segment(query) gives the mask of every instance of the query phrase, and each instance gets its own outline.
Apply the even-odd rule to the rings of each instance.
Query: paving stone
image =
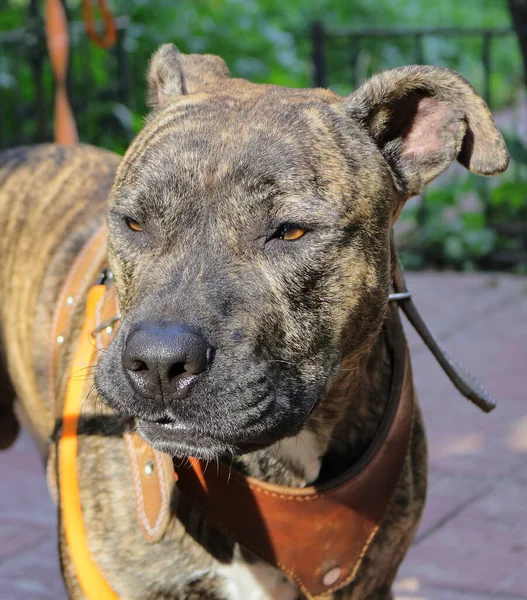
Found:
[[[44,467],[35,445],[27,433],[22,432],[14,446],[8,451],[0,453],[0,474],[3,483],[2,487],[3,492],[0,496],[0,523],[16,521],[23,521],[29,524],[33,523],[44,524],[54,527],[56,521],[55,508],[49,496],[44,475]]]
[[[482,594],[523,595],[527,590],[527,536],[525,504],[522,500],[527,494],[527,486],[507,479],[497,484],[494,490],[474,503],[423,540],[413,546],[401,571],[401,577],[416,577],[425,584],[439,586],[446,583],[451,587]]]
[[[491,593],[476,594],[462,589],[443,587],[444,586],[434,587],[425,585],[416,577],[406,577],[399,579],[395,586],[395,600],[525,600],[527,596],[524,595],[520,596],[503,595]]]
[[[444,522],[460,511],[468,504],[473,502],[486,492],[492,484],[493,479],[476,476],[469,476],[452,473],[444,473],[432,470],[429,474],[429,482],[428,497],[423,516],[416,539],[419,540],[432,532]]]
[[[0,520],[0,566],[5,559],[21,554],[25,550],[29,550],[42,541],[50,534],[50,524],[46,524],[36,523],[30,520],[24,521],[10,519],[7,515]]]
[[[431,331],[441,340],[449,339],[469,324],[484,318],[523,296],[527,299],[525,278],[506,275],[450,273],[408,273],[407,278],[408,287],[414,294],[415,302]],[[410,325],[406,329],[412,351],[423,352],[422,343]]]
[[[61,579],[56,538],[51,531],[48,539],[31,549],[10,559],[4,560],[0,565],[0,599],[5,600],[66,600],[67,596]]]
[[[468,473],[478,473],[486,476],[506,473],[521,464],[527,451],[527,370],[527,296],[521,295],[519,301],[495,312],[489,322],[481,321],[468,327],[449,341],[448,348],[485,386],[500,401],[498,408],[489,415],[485,415],[460,396],[428,352],[413,356],[414,376],[429,435],[431,465],[446,470]]]
[[[6,580],[4,581],[0,579],[0,592],[2,600],[66,600],[67,597],[64,591],[62,596],[55,591],[46,590],[40,581],[28,580]]]
[[[66,598],[60,573],[56,536],[56,510],[48,494],[42,462],[35,445],[27,433],[22,432],[14,446],[9,451],[0,453],[0,477],[4,483],[0,497],[0,600],[62,600]]]

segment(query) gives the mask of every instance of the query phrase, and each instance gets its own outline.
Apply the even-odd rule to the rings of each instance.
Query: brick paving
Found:
[[[408,280],[428,324],[447,348],[477,376],[500,403],[493,415],[485,415],[459,396],[410,327],[406,327],[411,347],[414,375],[428,430],[430,450],[430,487],[428,504],[417,538],[400,571],[396,586],[396,600],[527,600],[527,385],[527,278],[481,274],[409,274]],[[33,443],[24,433],[12,449],[0,454],[0,600],[65,600],[56,551],[56,513],[46,489],[43,469]]]

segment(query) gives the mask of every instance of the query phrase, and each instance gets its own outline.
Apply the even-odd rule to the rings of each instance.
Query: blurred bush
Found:
[[[506,141],[514,162],[508,172],[493,181],[470,174],[466,176],[456,173],[454,180],[431,187],[421,201],[410,206],[403,212],[404,229],[399,238],[402,259],[407,267],[417,269],[428,267],[474,270],[478,268],[489,269],[512,270],[519,273],[527,273],[527,147],[519,138],[506,135]]]
[[[181,0],[110,0],[115,15],[119,17],[119,45],[108,53],[89,43],[80,21],[80,0],[67,0],[72,40],[70,89],[81,140],[122,152],[141,126],[145,108],[144,74],[149,57],[160,44],[174,41],[183,52],[207,52],[223,56],[233,75],[258,81],[298,87],[312,84],[310,25],[319,19],[329,32],[351,27],[355,32],[364,27],[400,26],[410,28],[431,26],[474,27],[509,27],[510,19],[505,0],[443,0],[434,4],[423,0],[356,0],[347,3],[340,0]],[[526,268],[526,193],[527,147],[518,136],[510,135],[508,141],[515,164],[504,177],[488,182],[456,172],[431,188],[423,202],[408,207],[403,216],[406,233],[400,235],[407,264],[415,267],[486,268]],[[51,140],[52,80],[38,18],[28,19],[28,0],[0,0],[0,104],[0,146]],[[426,63],[443,65],[460,71],[481,93],[483,89],[482,38],[424,36],[418,48],[413,38],[363,38],[353,35],[346,37],[328,37],[326,47],[329,84],[337,93],[348,94],[355,84],[377,71],[415,62],[422,57]],[[491,50],[491,87],[494,112],[519,105],[522,101],[522,66],[516,38],[512,35],[493,43]],[[43,2],[32,1],[33,8],[41,10]]]

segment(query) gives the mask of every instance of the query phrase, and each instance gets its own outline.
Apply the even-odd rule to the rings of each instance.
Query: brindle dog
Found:
[[[2,340],[9,376],[3,375],[1,432],[5,446],[14,440],[17,425],[11,406],[16,395],[27,424],[44,443],[55,425],[46,391],[50,324],[57,295],[75,255],[103,219],[108,194],[109,262],[115,276],[123,319],[117,335],[98,363],[95,381],[101,400],[128,417],[135,417],[139,433],[152,445],[176,456],[191,455],[224,460],[262,480],[293,486],[329,479],[361,458],[374,438],[387,403],[392,367],[382,326],[386,316],[390,279],[390,232],[405,202],[456,160],[475,173],[492,176],[506,169],[509,154],[484,102],[461,76],[441,67],[413,66],[378,74],[345,99],[323,89],[289,89],[230,78],[221,58],[180,54],[173,45],[165,45],[154,55],[148,76],[152,112],[123,159],[96,148],[50,146],[10,150],[0,157],[0,204],[4,227],[0,240]],[[296,599],[299,589],[274,569],[254,559],[204,522],[204,517],[181,496],[173,501],[174,516],[164,539],[148,545],[136,527],[128,467],[119,436],[95,435],[81,446],[83,508],[92,554],[119,597],[133,599]],[[389,600],[396,571],[412,539],[423,508],[426,486],[426,443],[420,416],[414,422],[413,440],[394,499],[354,582],[330,597],[352,600]],[[83,597],[64,552],[64,577],[72,598]],[[80,331],[80,310],[64,343],[71,350]],[[98,459],[113,452],[111,463],[101,470]],[[67,359],[56,376],[61,382],[66,377]]]

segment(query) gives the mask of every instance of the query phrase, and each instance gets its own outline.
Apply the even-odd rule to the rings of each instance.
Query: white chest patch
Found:
[[[315,435],[311,431],[304,430],[294,437],[284,439],[273,445],[270,449],[274,456],[285,459],[299,468],[303,470],[307,485],[317,479],[321,466],[321,462],[320,458],[322,453]]]
[[[298,586],[274,567],[261,561],[249,564],[241,560],[236,560],[228,565],[223,565],[218,568],[217,574],[225,578],[227,596],[229,600],[296,600],[300,598],[300,592]]]

